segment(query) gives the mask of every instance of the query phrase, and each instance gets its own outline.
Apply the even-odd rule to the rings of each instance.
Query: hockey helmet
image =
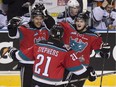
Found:
[[[31,18],[33,18],[37,16],[42,16],[44,19],[44,15],[42,11],[38,10],[32,9],[31,14]]]
[[[91,12],[87,11],[83,13],[80,13],[75,19],[75,21],[82,19],[83,20],[86,22],[88,22],[89,18],[89,13]]]
[[[61,39],[63,37],[64,31],[63,27],[57,24],[53,26],[50,30],[50,36],[54,38]]]
[[[70,0],[67,2],[67,6],[70,7],[75,7],[79,6],[79,2],[76,0]]]

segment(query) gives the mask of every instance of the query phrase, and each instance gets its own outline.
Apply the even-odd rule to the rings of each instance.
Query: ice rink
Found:
[[[20,72],[18,71],[3,71],[1,72],[0,73],[0,87],[21,87],[20,78]],[[103,76],[103,80],[102,87],[116,87],[116,74],[108,74],[110,75]],[[90,82],[87,80],[84,87],[101,87],[99,86],[100,84],[100,78],[99,76],[95,82]],[[106,73],[114,72],[115,71],[107,71],[103,72]],[[98,76],[101,72],[102,71],[97,71]]]

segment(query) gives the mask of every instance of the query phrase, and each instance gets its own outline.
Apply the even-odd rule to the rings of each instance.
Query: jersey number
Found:
[[[37,59],[40,59],[40,62],[35,65],[35,72],[39,74],[40,74],[41,69],[37,67],[40,67],[38,66],[42,65],[42,63],[43,63],[45,58],[44,55],[40,54],[37,56]],[[48,74],[48,70],[51,59],[51,57],[47,56],[47,58],[46,56],[47,60],[44,71],[42,74],[42,75],[46,76],[50,76]]]

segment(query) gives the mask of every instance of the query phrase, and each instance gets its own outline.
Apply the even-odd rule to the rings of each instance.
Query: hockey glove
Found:
[[[36,3],[34,8],[35,10],[39,10],[43,12],[44,16],[48,16],[48,12],[46,8],[45,10],[45,7],[43,3]]]
[[[104,58],[108,59],[110,56],[110,48],[111,48],[109,44],[108,43],[104,43],[102,46],[101,50],[100,51],[100,55],[103,59]]]
[[[9,21],[8,26],[8,28],[12,27],[13,28],[17,28],[21,23],[22,19],[19,17],[14,17]]]
[[[11,57],[13,53],[17,51],[17,49],[13,47],[3,47],[0,52],[2,58],[3,57],[4,57],[7,52],[8,52]]]
[[[38,10],[39,10],[43,11],[45,9],[45,5],[44,7],[43,3],[36,3],[35,5],[35,9]]]
[[[91,81],[95,81],[97,77],[97,76],[94,69],[92,68],[94,67],[88,67],[87,70],[89,73],[88,80]]]

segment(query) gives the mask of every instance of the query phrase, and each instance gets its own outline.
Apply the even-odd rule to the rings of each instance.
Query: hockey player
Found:
[[[92,68],[93,67],[89,67],[86,71],[86,69],[80,62],[75,55],[75,52],[73,50],[67,51],[69,50],[65,49],[63,42],[62,44],[62,39],[64,32],[63,34],[63,29],[62,27],[58,25],[54,25],[50,31],[50,37],[47,41],[45,40],[41,41],[35,45],[31,47],[32,48],[26,50],[22,53],[20,50],[16,50],[16,49],[11,47],[4,49],[2,54],[6,54],[4,53],[9,52],[12,57],[13,58],[20,61],[25,61],[27,62],[32,60],[36,61],[34,62],[33,71],[33,82],[31,87],[63,87],[63,86],[59,84],[62,83],[62,82],[64,71],[65,68],[75,74],[75,76],[80,75],[78,76],[83,76],[83,75],[89,79],[90,81],[94,81],[96,79],[96,75]]]
[[[31,7],[33,8],[31,9],[38,10],[42,11],[45,17],[44,16],[44,20],[43,25],[47,27],[49,30],[55,23],[55,19],[54,21],[53,17],[48,14],[48,11],[45,7],[43,3],[35,3],[37,4],[33,4]],[[23,19],[22,22],[24,24],[28,23],[31,17],[30,16],[30,12],[29,14],[30,10],[28,13],[24,14],[21,18]],[[24,6],[26,6],[25,4]],[[50,22],[50,23],[49,24],[49,22]]]
[[[69,23],[63,22],[65,23],[60,23],[64,28],[67,33],[64,34],[64,39],[65,43],[70,45],[70,46],[76,53],[77,58],[78,58],[83,65],[87,68],[89,66],[90,62],[90,55],[93,49],[94,51],[95,49],[96,54],[97,53],[99,52],[101,57],[104,58],[108,58],[109,56],[110,47],[107,43],[103,43],[102,39],[100,35],[92,32],[88,27],[88,24],[89,14],[85,13],[81,13],[78,15],[79,16],[75,18],[75,23],[72,27]],[[70,84],[66,87],[83,87],[84,81],[80,81],[82,82],[78,82],[71,84]],[[77,77],[76,77],[72,75],[72,79],[81,78],[83,78],[79,76]],[[66,79],[68,79],[67,77]],[[69,32],[71,33],[68,33]]]
[[[65,21],[65,20],[70,23],[73,24],[74,24],[74,20],[76,16],[80,13],[81,10],[79,9],[81,9],[80,6],[79,2],[76,0],[69,0],[67,4],[68,8],[67,10],[59,14],[57,18],[57,22]]]
[[[33,8],[31,15],[31,20],[28,24],[22,25],[20,25],[21,21],[21,19],[17,17],[15,17],[11,20],[10,21],[8,27],[8,31],[9,31],[8,33],[10,38],[13,39],[19,39],[19,43],[20,49],[22,52],[26,49],[30,49],[30,47],[34,45],[34,44],[39,42],[40,40],[44,40],[48,39],[49,33],[47,32],[49,32],[46,27],[42,25],[44,20],[44,16],[42,12],[38,10],[34,10]],[[31,79],[32,71],[32,66],[33,62],[29,62],[31,63],[25,63],[25,65],[21,68],[22,82],[22,87],[30,87],[31,81],[32,77]]]

